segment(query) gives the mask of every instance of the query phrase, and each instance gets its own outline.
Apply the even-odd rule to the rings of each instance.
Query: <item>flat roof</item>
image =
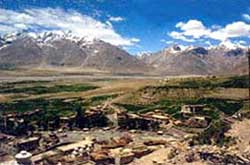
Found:
[[[19,140],[18,143],[26,143],[35,141],[39,140],[39,137],[29,137],[31,138],[23,139]]]
[[[202,107],[206,106],[201,104],[198,104],[194,105],[182,105],[185,107]]]
[[[63,146],[57,147],[58,150],[62,152],[66,152],[74,149],[80,147],[84,147],[85,146],[93,143],[93,141],[89,140],[84,140],[82,141],[81,141],[74,143]]]

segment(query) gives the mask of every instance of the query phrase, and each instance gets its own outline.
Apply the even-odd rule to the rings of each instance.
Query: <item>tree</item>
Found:
[[[83,111],[82,107],[80,103],[76,103],[74,107],[75,112],[76,110],[76,114],[75,123],[76,127],[83,128],[84,126],[84,109]]]

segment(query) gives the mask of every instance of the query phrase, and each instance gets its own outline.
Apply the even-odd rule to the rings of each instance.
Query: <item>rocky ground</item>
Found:
[[[233,124],[231,129],[226,133],[226,136],[230,136],[236,141],[229,146],[220,147],[215,145],[203,145],[189,146],[187,141],[180,141],[176,140],[172,142],[165,146],[161,146],[158,150],[141,158],[134,161],[132,165],[141,165],[145,164],[150,165],[160,164],[165,165],[170,164],[168,165],[175,164],[190,164],[194,165],[213,164],[250,164],[250,133],[249,129],[250,127],[250,119],[245,119],[242,121],[237,121]]]
[[[231,129],[226,133],[227,137],[231,137],[232,141],[230,143],[223,146],[215,145],[190,145],[190,142],[194,139],[188,134],[182,137],[175,137],[165,134],[164,135],[151,131],[140,131],[132,130],[128,131],[124,130],[111,129],[107,128],[76,131],[62,132],[59,129],[56,133],[61,142],[76,142],[87,138],[94,139],[95,143],[100,147],[100,143],[106,143],[101,145],[101,148],[108,147],[111,155],[116,153],[133,152],[135,148],[146,148],[151,151],[141,157],[134,157],[125,164],[138,165],[168,165],[177,164],[207,165],[221,164],[223,165],[232,164],[241,165],[250,164],[250,149],[249,151],[250,134],[249,130],[250,126],[250,119],[245,119],[241,121],[235,121],[232,125]],[[56,155],[56,150],[52,150],[39,155],[34,155],[33,159],[39,159],[48,154]],[[124,143],[120,140],[126,137],[130,137],[131,141]],[[100,156],[99,151],[94,149],[93,153],[98,154],[94,156]],[[3,163],[9,165],[11,165],[12,161]],[[47,136],[47,132],[43,132],[43,135]],[[87,163],[94,163],[91,161],[87,161]],[[106,142],[110,142],[107,146]]]

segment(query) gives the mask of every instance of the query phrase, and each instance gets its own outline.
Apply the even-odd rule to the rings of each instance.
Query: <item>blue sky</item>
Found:
[[[221,43],[229,45],[240,45],[247,46],[250,42],[250,0],[0,0],[0,33],[3,34],[10,32],[24,30],[32,31],[36,32],[48,30],[69,30],[80,36],[93,36],[122,47],[133,54],[141,52],[154,52],[172,44],[209,46]]]

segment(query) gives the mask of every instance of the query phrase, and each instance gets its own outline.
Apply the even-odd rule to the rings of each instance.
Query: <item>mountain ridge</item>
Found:
[[[117,72],[136,72],[140,73],[145,72],[150,68],[142,61],[131,55],[125,51],[118,47],[112,45],[103,41],[95,39],[89,40],[91,39],[73,37],[68,35],[61,35],[48,33],[43,35],[43,37],[39,36],[21,35],[9,37],[7,38],[0,49],[0,64],[5,65],[13,65],[16,67],[51,67],[79,67],[79,69],[92,68],[104,71]]]
[[[221,75],[236,74],[246,74],[248,69],[247,61],[247,57],[245,56],[247,49],[236,47],[232,49],[222,45],[215,47],[206,48],[202,47],[189,47],[181,51],[178,46],[174,45],[174,46],[166,48],[158,52],[149,54],[143,55],[139,58],[146,63],[155,67],[156,72],[163,74],[170,75],[193,74],[200,74],[204,75],[209,74]],[[176,51],[175,47],[178,47],[178,50]]]
[[[55,67],[68,68],[74,67],[83,70],[87,68],[91,68],[96,70],[105,71],[112,73],[138,73],[145,74],[168,75],[186,75],[190,74],[201,75],[208,75],[213,74],[218,75],[239,74],[243,74],[247,73],[247,59],[245,55],[247,50],[241,47],[228,47],[224,45],[220,45],[208,48],[202,47],[196,47],[192,46],[184,48],[181,46],[175,44],[160,51],[153,53],[142,54],[141,56],[134,56],[120,48],[98,39],[73,36],[70,32],[65,33],[61,32],[46,32],[41,34],[29,33],[21,33],[11,34],[0,37],[0,68],[4,69],[10,66],[16,68],[20,67],[31,68],[39,67],[42,68],[51,68]]]

